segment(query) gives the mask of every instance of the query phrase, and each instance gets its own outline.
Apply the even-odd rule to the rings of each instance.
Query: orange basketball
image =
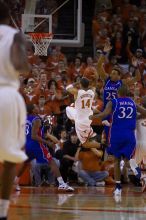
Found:
[[[96,79],[96,75],[97,73],[95,68],[93,67],[87,67],[84,72],[83,77],[85,77],[90,80],[95,80]]]

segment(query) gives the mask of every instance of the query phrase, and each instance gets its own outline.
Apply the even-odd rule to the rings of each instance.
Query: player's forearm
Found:
[[[39,142],[40,143],[48,144],[48,141],[44,139],[37,135],[32,135],[32,139]]]
[[[73,82],[75,83],[69,84],[70,85],[66,86],[66,89],[67,91],[76,87],[79,83],[77,82]]]
[[[92,117],[92,119],[103,119],[107,117],[109,115],[107,113],[103,112],[102,112],[98,114],[94,114]]]
[[[101,55],[99,58],[97,65],[97,72],[99,73],[100,77],[104,79],[106,76],[106,72],[104,70],[103,65],[105,61],[105,59],[104,55]]]
[[[54,136],[48,133],[47,133],[46,137],[50,139],[52,142],[56,144],[59,143],[59,140]]]
[[[78,84],[74,83],[72,84],[71,84],[66,87],[66,91],[73,95],[77,95],[77,91],[78,91],[76,87],[74,86]]]
[[[98,114],[102,112],[96,108],[97,109],[93,109],[93,114]]]

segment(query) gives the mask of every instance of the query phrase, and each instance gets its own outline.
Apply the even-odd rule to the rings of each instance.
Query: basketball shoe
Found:
[[[69,186],[67,183],[61,183],[63,184],[59,184],[58,190],[60,191],[73,192],[74,190],[74,188]]]

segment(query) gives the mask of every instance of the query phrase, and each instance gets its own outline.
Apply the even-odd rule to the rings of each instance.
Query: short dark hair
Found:
[[[4,20],[9,18],[10,14],[10,11],[8,6],[7,3],[3,2],[5,1],[0,0],[0,22],[4,21]]]
[[[27,108],[27,112],[28,114],[32,114],[35,106],[33,105],[35,104],[29,104],[25,107]]]
[[[89,87],[89,80],[87,79],[88,78],[82,77],[80,81],[82,87],[86,89]]]
[[[119,65],[114,65],[113,70],[117,71],[119,76],[120,75],[122,74],[122,70],[121,67],[117,66]]]
[[[122,85],[118,90],[118,94],[121,96],[129,96],[129,92],[128,88],[126,84],[122,84]]]

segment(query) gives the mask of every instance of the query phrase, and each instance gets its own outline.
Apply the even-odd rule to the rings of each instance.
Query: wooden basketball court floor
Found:
[[[95,187],[91,188],[83,187],[76,187],[74,193],[68,193],[58,192],[56,188],[52,187],[43,187],[39,188],[33,187],[23,187],[21,192],[13,192],[11,199],[11,204],[9,212],[9,220],[94,220],[98,219],[99,220],[146,220],[146,192],[142,193],[139,189],[132,186],[124,187],[122,194],[121,201],[116,201],[113,196],[113,187]]]

